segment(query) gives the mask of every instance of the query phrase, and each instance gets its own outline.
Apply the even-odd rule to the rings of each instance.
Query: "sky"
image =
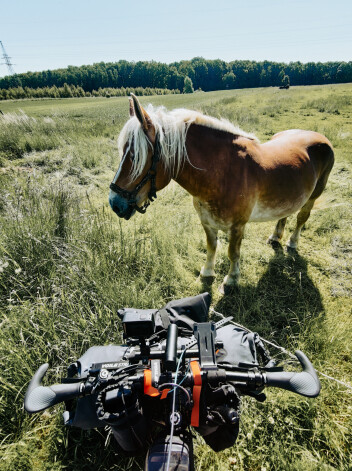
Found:
[[[0,37],[16,73],[62,68],[72,65],[92,64],[100,61],[113,62],[123,59],[131,61],[152,60],[169,63],[199,56],[209,59],[221,59],[228,61],[239,59],[280,61],[284,62],[297,61],[305,62],[352,61],[352,0],[186,0],[143,0],[55,0],[0,0]],[[0,68],[0,77],[9,74],[4,63]]]

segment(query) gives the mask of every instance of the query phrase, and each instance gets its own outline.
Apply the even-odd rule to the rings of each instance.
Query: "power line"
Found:
[[[3,44],[1,40],[0,43],[0,45],[3,53],[2,60],[3,58],[5,62],[0,65],[7,65],[9,71],[9,75],[14,75],[15,73],[14,69],[13,68],[13,64],[12,64],[10,59],[11,59],[7,54]]]

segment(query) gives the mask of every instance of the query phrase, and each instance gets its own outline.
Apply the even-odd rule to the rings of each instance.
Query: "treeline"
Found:
[[[179,94],[179,89],[173,90],[154,88],[145,88],[139,87],[133,88],[129,87],[113,88],[99,88],[98,90],[86,91],[80,86],[70,85],[65,83],[63,87],[56,87],[55,85],[51,87],[34,88],[22,87],[23,86],[6,89],[0,89],[0,100],[5,100],[31,98],[60,98],[83,97],[105,97],[128,96],[132,93],[139,96],[163,95],[170,94]]]
[[[8,89],[20,87],[26,88],[63,87],[65,83],[77,87],[81,87],[83,91],[92,93],[100,88],[133,88],[137,87],[159,89],[166,89],[183,91],[186,77],[190,77],[194,89],[201,89],[205,91],[218,90],[229,88],[246,88],[282,85],[284,77],[288,76],[291,85],[309,85],[352,82],[352,62],[303,63],[299,62],[281,63],[269,61],[260,62],[244,60],[239,60],[228,62],[220,60],[207,60],[199,56],[191,60],[168,64],[152,61],[131,62],[123,60],[113,63],[100,62],[92,65],[77,66],[70,66],[64,69],[50,70],[39,72],[29,72],[12,76],[8,76],[0,79],[0,89]]]

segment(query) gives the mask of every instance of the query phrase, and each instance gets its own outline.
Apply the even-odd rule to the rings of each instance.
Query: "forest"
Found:
[[[352,82],[352,61],[346,62],[307,63],[295,62],[285,63],[269,61],[258,62],[247,60],[236,60],[229,63],[219,59],[210,60],[200,57],[196,57],[191,60],[185,60],[169,64],[153,61],[142,61],[134,62],[123,60],[108,63],[102,62],[91,65],[75,66],[68,66],[67,68],[37,72],[29,72],[0,78],[0,99],[39,97],[43,96],[56,98],[75,96],[117,96],[127,94],[126,89],[139,88],[139,94],[162,94],[161,90],[171,90],[175,93],[190,92],[194,90],[213,91],[227,89],[234,89],[289,85],[314,85]],[[119,88],[119,92],[113,91]]]

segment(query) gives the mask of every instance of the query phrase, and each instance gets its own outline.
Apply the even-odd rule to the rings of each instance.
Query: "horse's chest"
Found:
[[[218,216],[214,210],[208,202],[201,201],[195,198],[193,200],[195,208],[201,220],[202,224],[203,224],[215,230],[221,230],[227,232],[231,227],[232,223],[231,221],[227,221]]]

